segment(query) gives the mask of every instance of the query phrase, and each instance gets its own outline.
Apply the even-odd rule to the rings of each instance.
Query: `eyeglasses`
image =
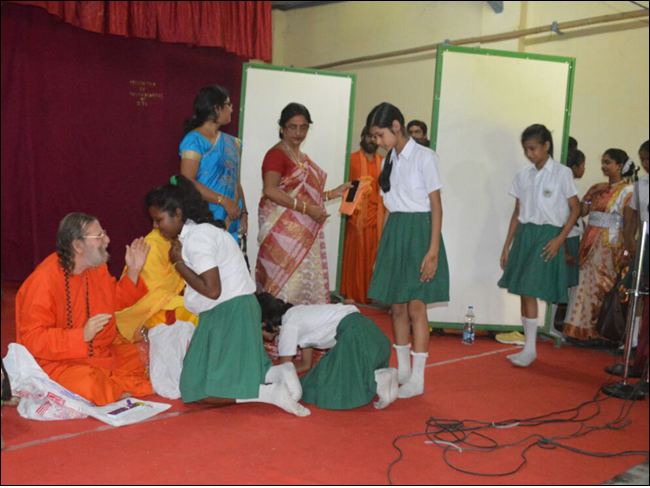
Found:
[[[310,128],[310,126],[306,124],[304,125],[296,125],[292,124],[285,126],[290,133],[294,133],[301,132],[307,133]]]
[[[82,236],[82,238],[87,239],[103,239],[108,236],[106,230],[103,230],[101,234],[97,235],[90,235]]]

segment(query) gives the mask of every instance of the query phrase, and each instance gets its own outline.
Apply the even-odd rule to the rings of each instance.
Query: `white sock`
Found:
[[[428,355],[428,353],[419,353],[411,352],[413,359],[413,368],[411,376],[408,382],[399,388],[398,397],[402,399],[424,394],[424,372]]]
[[[405,346],[401,346],[396,344],[393,346],[395,349],[397,354],[398,364],[398,380],[399,384],[403,384],[409,381],[411,374],[411,361],[410,356],[411,348],[411,344]]]
[[[532,319],[524,318],[525,343],[524,350],[519,354],[508,358],[515,366],[522,367],[528,367],[537,359],[536,350],[536,343],[538,330],[537,319]]]
[[[375,371],[375,380],[377,384],[377,389],[378,401],[374,403],[374,407],[378,409],[383,409],[392,403],[397,399],[399,387],[398,380],[398,371],[394,368],[383,368]]]
[[[280,365],[271,367],[267,373],[265,379],[265,383],[276,383],[284,381],[289,389],[292,398],[296,403],[302,398],[302,388],[295,366],[291,361]]]
[[[514,359],[518,358],[522,355],[523,351],[523,349],[517,353],[507,356],[507,359],[511,361]],[[522,326],[524,329],[524,333],[525,335],[525,330],[526,318],[522,316],[521,319]]]
[[[289,389],[285,383],[283,381],[269,385],[260,385],[259,393],[259,397],[255,399],[240,400],[236,400],[236,403],[263,403],[275,405],[288,413],[301,417],[306,417],[310,415],[310,410],[299,404],[292,399]]]

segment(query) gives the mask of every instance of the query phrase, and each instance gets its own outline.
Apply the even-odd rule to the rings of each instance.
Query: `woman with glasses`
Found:
[[[259,205],[259,248],[256,270],[257,289],[294,304],[329,304],[329,281],[323,224],[328,216],[323,202],[341,197],[351,185],[346,183],[332,190],[325,190],[327,175],[309,156],[301,151],[300,147],[306,138],[312,121],[308,108],[298,103],[291,103],[283,109],[279,122],[280,129],[279,134],[281,140],[267,152],[263,164],[263,196]]]
[[[185,136],[180,145],[181,167],[181,174],[193,181],[203,198],[208,203],[215,220],[222,220],[226,223],[229,233],[239,242],[239,233],[246,234],[248,225],[246,203],[240,180],[241,140],[221,132],[220,128],[230,123],[233,110],[228,91],[222,87],[215,85],[201,89],[194,101],[192,117],[185,121],[184,130]]]

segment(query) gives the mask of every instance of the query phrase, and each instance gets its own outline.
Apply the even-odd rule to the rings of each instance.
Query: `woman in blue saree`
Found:
[[[228,91],[218,85],[202,88],[193,103],[193,116],[185,122],[184,130],[185,136],[180,144],[181,174],[193,181],[205,201],[207,201],[215,219],[224,221],[230,234],[239,242],[239,234],[246,234],[248,225],[246,203],[240,180],[241,140],[222,132],[218,129],[230,122],[233,108]]]

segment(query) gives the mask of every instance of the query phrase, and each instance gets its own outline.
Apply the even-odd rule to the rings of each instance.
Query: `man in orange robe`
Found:
[[[352,216],[347,218],[345,235],[341,287],[341,294],[349,300],[359,303],[369,303],[367,295],[371,280],[384,218],[384,206],[379,191],[378,178],[381,171],[382,157],[377,154],[377,146],[373,142],[366,128],[363,129],[360,143],[361,149],[351,155],[349,180],[367,180],[370,184],[367,193],[355,210]]]
[[[106,265],[108,258],[107,247],[110,240],[96,218],[83,214],[76,213],[67,215],[60,224],[57,236],[57,252],[46,258],[22,285],[16,297],[17,342],[25,346],[52,380],[97,405],[105,405],[131,395],[144,396],[152,394],[152,388],[136,347],[126,342],[117,332],[114,315],[116,311],[132,305],[148,292],[146,285],[139,275],[146,261],[148,248],[143,238],[137,239],[127,248],[125,259],[130,271],[119,281],[111,276]]]

